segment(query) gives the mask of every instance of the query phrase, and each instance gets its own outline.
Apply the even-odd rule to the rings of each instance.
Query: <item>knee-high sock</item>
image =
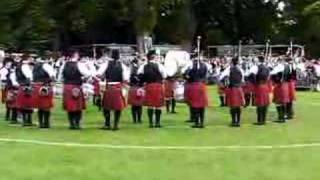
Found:
[[[285,116],[284,112],[285,108],[284,105],[279,105],[278,107],[277,105],[278,119],[280,122],[284,122],[285,121],[285,117],[283,116]]]
[[[236,123],[236,109],[234,108],[230,108],[230,112],[232,120],[232,125],[235,125]]]
[[[245,94],[245,104],[246,108],[248,106],[250,106],[250,101],[251,103],[250,99],[251,101],[251,94]]]
[[[32,125],[32,116],[33,110],[26,110],[27,116],[27,121],[29,125]]]
[[[166,100],[166,110],[168,114],[170,111],[170,103],[171,105],[170,100]]]
[[[75,127],[75,116],[74,112],[68,112],[68,118],[71,130],[72,129],[76,128]]]
[[[50,128],[50,118],[51,114],[50,110],[46,110],[45,112],[44,110],[44,127],[46,128]]]
[[[199,116],[200,112],[199,114],[199,109],[195,108],[192,108],[192,122],[194,122],[196,127],[199,126],[199,119],[200,117]]]
[[[153,121],[154,109],[149,108],[148,110],[148,114],[149,122],[150,127],[153,127],[154,126]]]
[[[116,130],[118,130],[119,126],[120,119],[121,115],[121,111],[115,111],[114,113],[114,117],[115,121],[114,119],[114,125],[113,129]]]
[[[138,114],[137,110],[138,111],[136,106],[132,106],[131,108],[131,112],[132,118],[134,123],[137,123],[137,118]]]
[[[10,120],[10,117],[12,112],[10,108],[6,107],[6,113],[5,120],[8,121]]]
[[[140,124],[142,122],[142,118],[141,120],[142,116],[142,106],[137,106],[137,120]]]
[[[205,112],[205,108],[201,108],[199,111],[199,115],[200,125],[202,128],[204,126]]]
[[[263,122],[266,122],[267,118],[268,108],[268,106],[265,106],[263,109]]]
[[[93,105],[97,105],[96,97],[98,96],[94,95],[93,96]]]
[[[103,114],[104,112],[105,123],[105,127],[110,127],[110,120],[111,122],[110,117],[111,119],[110,115],[110,111],[108,110],[104,110]]]
[[[20,111],[22,115],[23,125],[27,125],[27,114],[26,110],[22,110]]]
[[[155,110],[156,122],[156,127],[160,127],[161,125],[161,118],[162,110],[161,109],[157,109]]]
[[[80,124],[82,117],[82,111],[79,111],[75,113],[75,125],[78,130],[80,128]]]
[[[262,121],[262,117],[263,113],[262,115],[263,109],[263,107],[257,107],[256,112],[257,110],[256,114],[257,112],[257,123],[262,123],[263,119]]]
[[[12,111],[11,122],[13,123],[17,123],[17,119],[18,113],[16,108],[13,108]]]
[[[42,128],[44,127],[44,111],[43,111],[39,109],[38,111],[38,115],[39,127]]]
[[[236,123],[239,125],[241,122],[241,108],[239,107],[237,108],[236,109]]]
[[[171,113],[175,113],[176,101],[173,97],[171,104]]]
[[[294,115],[293,107],[293,103],[291,102],[287,104],[286,107],[286,112],[288,119],[292,119]]]
[[[220,102],[220,106],[223,107],[225,106],[225,100],[224,96],[219,96]]]

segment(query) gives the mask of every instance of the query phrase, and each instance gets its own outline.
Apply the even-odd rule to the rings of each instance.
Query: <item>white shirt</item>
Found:
[[[31,81],[33,80],[33,73],[29,64],[24,63],[23,65],[22,63],[21,69],[24,76]]]
[[[90,71],[88,65],[87,67],[86,63],[82,62],[77,62],[77,67],[81,75],[85,77],[85,78],[89,78],[93,76],[92,72]],[[63,78],[63,73],[65,65],[68,62],[64,62],[59,72],[58,78],[59,79],[57,80],[61,82]]]
[[[121,62],[122,70],[122,79],[125,81],[129,82],[130,78],[130,70],[127,66],[122,63]],[[101,77],[104,76],[108,67],[109,61],[104,63],[103,63],[98,70],[96,74],[96,75]]]
[[[43,69],[45,69],[43,70],[47,72],[50,77],[55,77],[55,71],[53,67],[54,66],[49,65],[48,63],[44,63],[42,66]]]
[[[7,76],[9,72],[7,68],[4,67],[0,69],[0,79],[1,81],[5,81],[7,78]]]
[[[219,81],[222,81],[225,77],[229,77],[230,76],[230,72],[231,66],[229,66],[220,74],[219,79]],[[242,82],[244,82],[244,73],[242,69],[237,65],[237,66],[239,69],[242,75]]]
[[[284,64],[280,63],[281,64],[276,65],[270,73],[270,75],[274,75],[280,73],[278,72],[283,72],[285,68]]]
[[[157,64],[161,75],[164,80],[167,76],[165,69],[163,65],[154,61],[149,61]],[[144,74],[144,67],[149,63],[145,63],[143,64],[142,64],[138,70],[138,74]]]

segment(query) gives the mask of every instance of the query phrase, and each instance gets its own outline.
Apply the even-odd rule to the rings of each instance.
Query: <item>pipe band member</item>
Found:
[[[106,80],[106,87],[105,92],[103,97],[103,101],[102,105],[104,110],[105,124],[103,128],[107,130],[111,129],[115,131],[119,129],[119,125],[121,113],[126,106],[126,101],[123,87],[125,83],[129,81],[129,77],[130,73],[128,69],[124,64],[120,62],[120,52],[117,50],[113,50],[111,56],[112,60],[102,66],[98,71],[98,75]],[[113,127],[111,127],[111,123],[110,116],[111,111],[114,111],[114,120]]]
[[[54,67],[49,64],[47,60],[38,59],[38,61],[35,65],[34,70],[33,68],[34,86],[33,84],[34,92],[35,106],[38,110],[38,114],[39,128],[50,128],[50,123],[51,109],[52,109],[54,105],[53,98],[54,96],[52,83],[54,82],[55,74]]]
[[[164,69],[163,65],[158,62],[156,58],[157,56],[155,51],[151,50],[147,55],[147,63],[144,64],[139,68],[138,73],[141,77],[142,82],[145,84],[145,96],[144,105],[148,107],[148,111],[149,125],[150,128],[161,128],[161,117],[162,111],[161,109],[164,105],[164,94],[163,81],[166,77],[165,69]],[[155,123],[154,120],[154,114],[155,116]]]
[[[132,63],[130,74],[130,86],[128,100],[128,104],[131,105],[131,116],[132,114],[133,123],[142,123],[142,115],[144,99],[145,94],[143,89],[143,85],[140,77],[138,74],[138,68],[139,70],[138,61],[139,63],[138,59],[134,59]]]
[[[265,58],[261,56],[259,58],[258,56],[259,63],[258,65],[254,65],[250,70],[250,74],[254,76],[255,77],[254,90],[254,104],[257,108],[257,125],[263,125],[266,123],[266,119],[268,110],[268,108],[271,102],[270,99],[270,89],[269,84],[270,74],[270,70],[268,67],[265,63]]]
[[[282,123],[286,122],[286,107],[287,105],[290,101],[289,89],[289,85],[287,81],[285,80],[288,75],[286,70],[285,72],[285,64],[283,60],[281,59],[280,58],[278,64],[274,67],[270,74],[271,74],[274,85],[273,94],[273,101],[276,105],[277,110],[278,114],[278,120],[281,124]]]
[[[226,77],[227,75],[229,78],[229,82],[228,87],[226,91],[226,103],[229,108],[230,106],[230,112],[232,120],[231,125],[233,127],[240,127],[241,119],[241,107],[245,105],[245,103],[244,94],[242,89],[242,85],[244,81],[244,74],[240,66],[239,65],[239,59],[238,57],[234,57],[231,64],[229,68],[228,68],[221,74],[220,79],[220,80]]]
[[[63,78],[63,85],[64,83],[63,92],[63,104],[64,110],[68,112],[68,118],[71,130],[81,130],[80,124],[82,117],[82,113],[86,108],[85,96],[82,89],[82,85],[84,81],[84,79],[90,77],[92,74],[87,68],[84,63],[80,62],[79,63],[80,57],[79,53],[75,51],[71,51],[68,59],[62,67],[60,76],[59,74],[60,79]]]
[[[188,85],[188,87],[186,91],[186,95],[187,102],[190,107],[191,112],[191,116],[192,122],[196,123],[191,127],[196,128],[204,128],[205,112],[205,108],[208,107],[208,97],[206,85],[206,80],[208,73],[208,69],[207,65],[196,57],[193,57],[193,62],[186,72],[185,75]]]
[[[33,76],[31,64],[31,58],[29,55],[25,54],[22,58],[20,62],[17,66],[15,73],[17,82],[19,84],[19,88],[17,96],[17,106],[22,115],[23,121],[23,126],[31,126],[33,125],[32,120],[33,109],[35,104],[35,101],[33,93],[34,93],[32,85]]]

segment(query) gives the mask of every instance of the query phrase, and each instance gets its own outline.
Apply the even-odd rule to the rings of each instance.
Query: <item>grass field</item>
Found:
[[[272,123],[276,118],[275,107],[270,107],[269,122],[265,127],[259,127],[252,125],[255,121],[255,109],[251,108],[244,110],[242,126],[239,130],[228,127],[230,120],[227,109],[217,107],[218,101],[215,88],[213,86],[210,90],[212,106],[207,110],[207,128],[202,130],[192,129],[184,122],[188,117],[187,109],[184,104],[179,104],[177,110],[179,114],[171,115],[165,114],[163,118],[163,128],[159,130],[147,128],[147,121],[145,117],[143,125],[133,125],[128,111],[123,114],[121,125],[121,130],[117,132],[99,130],[103,123],[103,119],[100,113],[93,107],[89,107],[85,114],[82,131],[71,131],[67,129],[67,122],[65,114],[58,103],[53,116],[53,128],[49,130],[40,130],[36,128],[23,128],[19,126],[9,126],[3,119],[4,107],[1,105],[0,139],[6,139],[35,140],[44,142],[77,143],[72,146],[62,146],[67,144],[43,144],[16,142],[6,142],[0,141],[0,180],[87,180],[104,179],[139,180],[196,179],[259,180],[315,180],[320,179],[320,147],[316,145],[307,147],[284,146],[289,145],[320,143],[320,94],[308,92],[299,93],[299,100],[296,106],[296,119],[286,124]],[[162,147],[173,147],[173,149],[167,149]],[[112,149],[109,145],[114,145]]]

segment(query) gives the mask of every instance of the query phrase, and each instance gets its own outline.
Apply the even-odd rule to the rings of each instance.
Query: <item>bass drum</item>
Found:
[[[183,82],[177,82],[176,86],[174,90],[174,96],[175,100],[177,100],[179,102],[183,102],[185,101],[184,96],[185,98],[184,94],[185,90],[185,83]]]
[[[166,71],[168,77],[171,77],[184,73],[184,70],[191,64],[190,55],[188,52],[184,51],[169,51],[166,55],[164,62],[164,64]]]

